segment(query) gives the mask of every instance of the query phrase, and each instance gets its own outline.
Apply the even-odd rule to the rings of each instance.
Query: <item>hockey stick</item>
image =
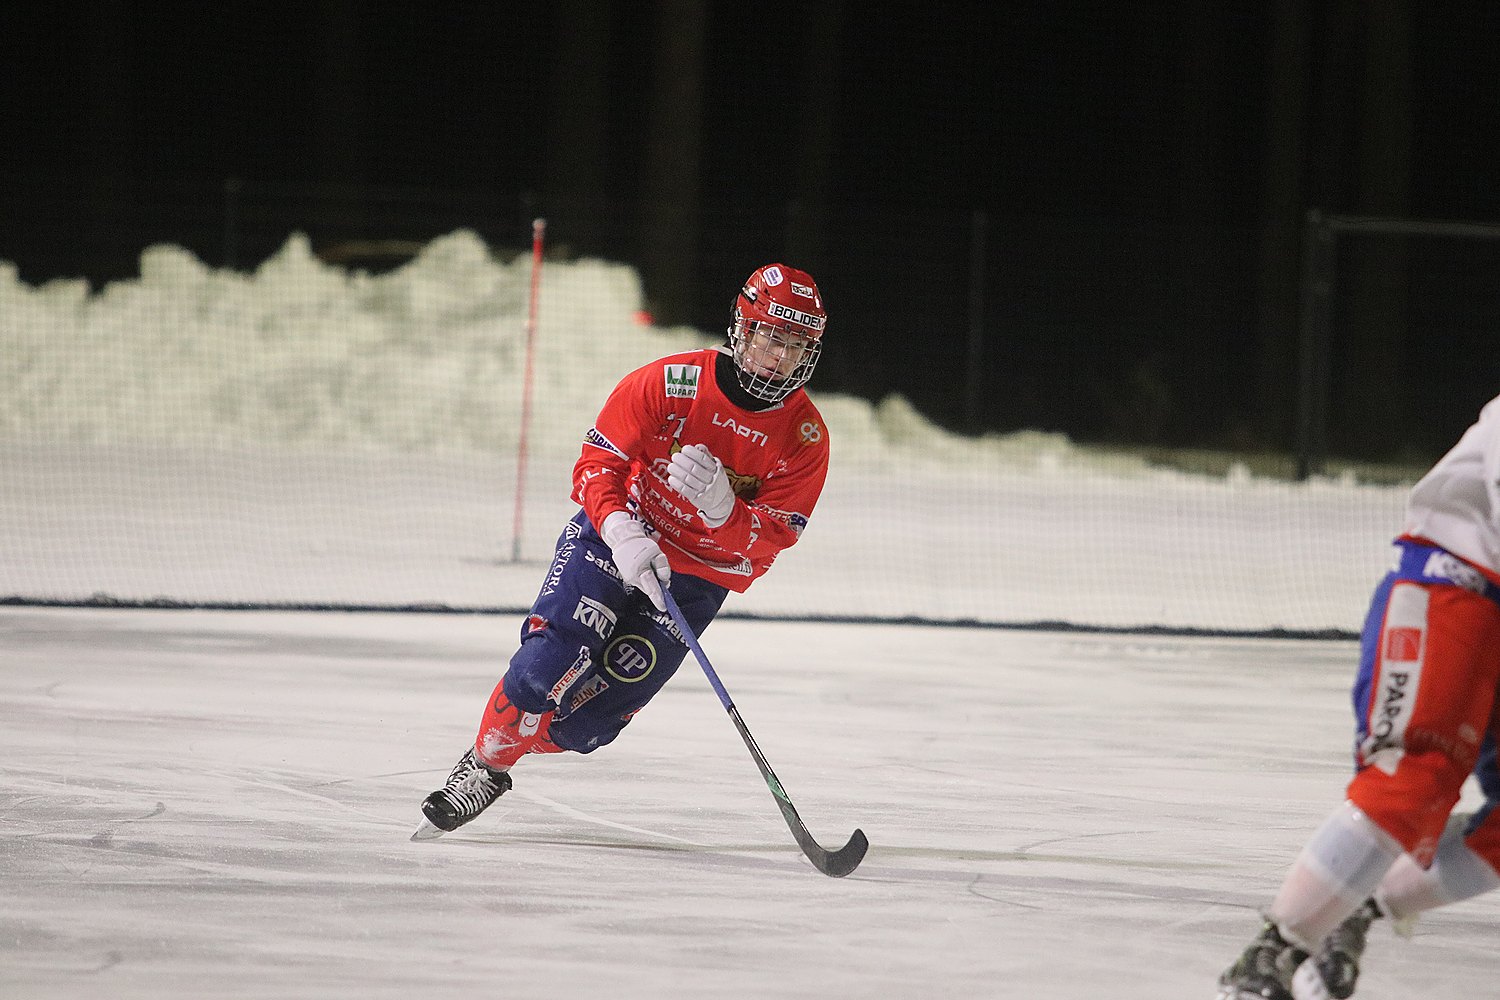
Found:
[[[832,877],[842,877],[852,872],[861,862],[868,848],[867,837],[857,828],[844,846],[836,851],[831,852],[822,847],[811,835],[745,724],[669,590],[664,587],[663,593],[669,614],[699,663],[754,759],[798,845],[817,870]]]

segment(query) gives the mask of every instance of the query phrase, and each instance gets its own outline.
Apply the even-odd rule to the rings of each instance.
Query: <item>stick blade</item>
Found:
[[[846,844],[835,852],[822,851],[822,859],[810,858],[819,871],[831,877],[843,877],[854,871],[861,863],[868,849],[868,840],[862,830],[856,829]]]
[[[828,851],[817,842],[799,819],[792,821],[795,814],[793,810],[787,817],[790,828],[803,853],[818,871],[831,877],[843,877],[854,871],[861,863],[868,849],[868,840],[862,830],[856,829],[844,846],[835,851]]]

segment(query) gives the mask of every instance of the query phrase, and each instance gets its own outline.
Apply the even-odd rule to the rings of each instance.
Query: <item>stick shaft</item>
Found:
[[[843,848],[830,853],[813,838],[739,713],[668,588],[662,588],[667,610],[724,706],[762,775],[799,847],[818,870],[833,877],[842,877],[855,869],[863,858],[868,846],[865,836],[858,828]]]

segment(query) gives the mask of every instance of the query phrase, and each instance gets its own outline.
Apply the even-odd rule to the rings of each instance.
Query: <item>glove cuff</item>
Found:
[[[599,529],[600,537],[612,548],[620,542],[630,538],[645,537],[646,532],[642,523],[627,511],[617,510],[607,515]]]

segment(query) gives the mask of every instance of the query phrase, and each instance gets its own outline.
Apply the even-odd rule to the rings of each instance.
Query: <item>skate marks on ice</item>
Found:
[[[432,844],[409,843],[421,798],[445,777],[514,643],[514,622],[488,617],[0,609],[0,995],[52,1000],[81,996],[363,998],[486,990],[516,974],[516,959],[570,972],[550,980],[552,996],[872,998],[929,995],[1093,1000],[1102,981],[1122,1000],[1202,996],[1254,929],[1255,914],[1344,781],[1349,645],[1096,637],[719,621],[703,640],[814,835],[830,837],[858,825],[871,834],[870,856],[847,880],[821,878],[792,843],[754,765],[701,674],[684,669],[614,745],[592,755],[538,758],[516,768],[516,788],[476,821]],[[1491,944],[1500,913],[1487,897],[1433,916],[1409,944],[1375,930],[1361,997],[1486,995],[1499,972]]]
[[[775,859],[782,868],[787,859],[801,863],[801,851],[794,842],[732,842],[718,838],[712,843],[698,842],[658,830],[621,823],[527,790],[515,789],[508,794],[508,803],[491,807],[480,820],[441,837],[448,842],[464,840],[503,847],[570,847],[598,851],[645,852],[666,855],[708,855],[730,864],[738,854]],[[881,844],[872,846],[865,865],[847,878],[863,877],[887,881],[958,881],[972,887],[997,876],[982,873],[986,866],[1020,862],[1170,872],[1225,870],[1228,866],[1183,859],[1143,859],[1094,853],[1079,854],[1047,853],[1036,849],[1059,841],[1047,841],[1006,850],[934,846]],[[520,817],[504,813],[521,811],[516,800],[528,801],[552,811],[564,820],[539,836],[511,833]],[[1134,834],[1128,833],[1083,835],[1071,840],[1088,841]],[[906,866],[906,862],[941,864],[942,868]],[[624,835],[607,836],[592,829],[601,828]],[[1071,881],[1056,879],[1057,885]]]

